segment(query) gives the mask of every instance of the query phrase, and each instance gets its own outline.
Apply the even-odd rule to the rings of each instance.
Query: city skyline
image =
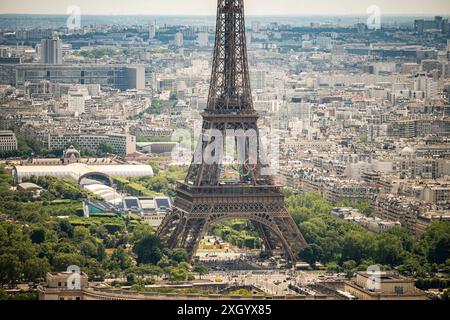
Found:
[[[214,318],[214,314],[278,316],[275,300],[297,301],[330,300],[450,300],[450,18],[447,1],[389,3],[385,0],[280,0],[276,2],[251,0],[203,0],[59,1],[4,1],[0,10],[21,12],[17,14],[0,14],[0,304],[13,300],[52,300],[153,301],[169,315]],[[169,300],[173,306],[165,308],[158,304]],[[224,300],[221,309],[211,304]]]
[[[93,3],[86,0],[70,1],[66,0],[58,1],[57,5],[53,1],[45,0],[38,3],[22,0],[2,3],[0,7],[0,14],[66,14],[69,7],[75,5],[80,7],[82,14],[93,15],[180,15],[207,16],[215,14],[216,1],[210,0],[194,0],[190,1],[172,0],[168,1],[158,0],[147,1],[141,0],[135,0],[128,2],[125,8],[119,0],[106,1],[102,0]],[[279,15],[351,15],[366,14],[367,8],[373,5],[379,6],[382,14],[391,15],[395,14],[408,15],[432,15],[436,14],[445,15],[450,15],[450,3],[445,0],[434,0],[427,2],[426,7],[421,0],[408,1],[407,7],[404,2],[400,3],[383,0],[361,0],[356,4],[350,0],[340,0],[334,1],[318,0],[314,1],[310,0],[294,1],[290,0],[268,1],[262,6],[261,1],[253,0],[246,0],[246,14],[256,16]]]

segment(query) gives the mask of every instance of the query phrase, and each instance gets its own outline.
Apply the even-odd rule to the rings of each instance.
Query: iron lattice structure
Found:
[[[290,260],[297,260],[298,254],[306,243],[298,228],[285,207],[281,187],[275,184],[271,176],[261,175],[263,167],[260,155],[261,142],[257,122],[259,116],[253,107],[248,68],[243,0],[219,0],[218,4],[215,47],[208,105],[203,114],[203,131],[198,143],[196,152],[203,154],[208,145],[216,138],[208,135],[211,129],[219,131],[226,137],[227,130],[253,130],[256,134],[258,156],[253,165],[254,170],[244,173],[240,172],[234,181],[222,182],[224,168],[221,161],[211,163],[192,161],[185,181],[177,184],[176,195],[172,211],[166,215],[157,233],[161,240],[172,248],[178,247],[186,249],[190,258],[194,256],[200,241],[214,224],[225,220],[236,219],[252,220],[264,243],[265,248],[269,253],[281,245]],[[245,142],[245,158],[248,159],[252,147],[250,140]]]

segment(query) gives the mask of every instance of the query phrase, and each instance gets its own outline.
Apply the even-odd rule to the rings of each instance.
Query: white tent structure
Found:
[[[114,205],[116,205],[120,204],[123,200],[123,196],[111,187],[100,184],[91,184],[93,185],[88,185],[84,186],[85,189],[100,197],[104,200]]]
[[[13,169],[13,173],[16,183],[21,183],[24,178],[28,178],[34,176],[39,177],[48,176],[69,179],[79,184],[83,178],[88,178],[91,176],[99,175],[104,177],[111,181],[111,177],[119,177],[124,178],[148,176],[154,176],[153,168],[149,165],[94,165],[79,163],[73,163],[68,165],[30,166],[17,166]]]

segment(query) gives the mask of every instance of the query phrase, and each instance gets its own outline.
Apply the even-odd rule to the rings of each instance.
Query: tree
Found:
[[[137,259],[138,264],[152,264],[156,265],[162,257],[162,246],[159,239],[155,235],[151,234],[146,236],[141,240],[136,243],[132,251],[137,255],[136,261]]]
[[[340,271],[340,267],[339,266],[336,262],[332,262],[326,265],[327,269],[326,268],[327,273],[336,273]]]
[[[425,265],[426,263],[426,259],[417,255],[415,255],[411,253],[407,253],[405,256],[402,264],[398,266],[397,270],[402,273],[404,274],[411,275],[418,277],[425,277],[426,275],[426,269]]]
[[[127,270],[125,275],[127,280],[127,285],[131,285],[135,284],[136,280],[136,273],[135,275],[134,270]]]
[[[108,230],[102,225],[94,225],[89,228],[90,233],[102,239],[104,239],[108,234]]]
[[[50,266],[47,260],[48,259],[40,258],[31,258],[33,259],[28,259],[24,264],[23,270],[24,276],[25,279],[29,281],[36,282],[44,278],[48,271],[50,271]]]
[[[136,274],[142,277],[147,276],[157,276],[163,274],[163,272],[161,268],[157,266],[151,265],[139,265],[141,266],[136,266],[132,268]]]
[[[444,234],[439,236],[439,238],[434,241],[430,247],[428,251],[428,257],[431,262],[434,262],[440,264],[444,263],[449,258],[450,254],[450,234]]]
[[[13,287],[21,278],[22,265],[18,257],[12,254],[2,254],[0,257],[0,284],[7,284]]]
[[[59,233],[60,237],[64,238],[65,237],[72,238],[73,236],[74,228],[70,222],[66,220],[62,219],[64,220],[59,221],[58,228]]]
[[[84,265],[84,259],[81,255],[73,253],[57,253],[54,257],[52,261],[52,269],[56,271],[66,271],[69,266],[75,265],[80,267]]]
[[[174,261],[178,263],[185,262],[188,260],[188,256],[186,250],[180,248],[176,248],[169,251],[169,258]]]
[[[122,248],[124,247],[118,247],[112,254],[110,260],[110,269],[115,270],[125,270],[131,267],[132,265],[132,259],[128,253]]]
[[[377,261],[382,264],[393,265],[398,265],[402,263],[404,255],[404,252],[401,239],[393,235],[387,234],[389,233],[385,233],[380,235],[380,237],[377,242],[376,249],[376,253]]]
[[[88,229],[84,227],[80,226],[76,226],[73,230],[73,237],[76,242],[80,243],[90,238],[90,233]]]
[[[373,246],[375,239],[373,235],[366,232],[352,231],[344,236],[343,241],[342,256],[341,261],[353,260],[359,263],[364,259],[371,256],[373,252]]]
[[[139,225],[134,225],[131,230],[132,231],[130,235],[130,240],[132,243],[136,243],[148,236],[150,235],[154,235],[155,232],[151,226],[147,224],[137,224]]]
[[[99,257],[99,253],[97,250],[97,246],[92,242],[94,241],[86,240],[80,244],[80,251],[83,256],[91,258],[101,258]]]
[[[209,273],[209,269],[203,264],[202,263],[198,263],[197,265],[196,263],[193,269],[193,272],[198,273],[201,279],[202,276],[207,274]]]
[[[173,267],[169,269],[169,281],[174,282],[184,281],[188,280],[189,274],[188,270],[182,267]]]
[[[0,301],[8,300],[9,298],[9,297],[5,290],[1,287],[0,288]]]
[[[32,243],[36,244],[40,244],[46,241],[46,233],[45,229],[41,228],[35,228],[31,233],[30,237],[32,241]]]
[[[163,193],[168,190],[169,186],[169,182],[168,181],[165,177],[159,176],[151,178],[150,178],[148,182],[148,188],[153,191],[159,193]]]
[[[177,265],[178,264],[174,261],[170,259],[165,255],[163,255],[159,261],[158,260],[157,266],[163,269],[168,269]]]
[[[321,248],[318,245],[314,244],[310,244],[305,247],[300,253],[300,258],[311,265],[313,265],[318,261],[320,261],[323,252]]]
[[[97,153],[99,156],[103,156],[109,154],[114,154],[116,153],[116,149],[114,145],[105,141],[101,141],[97,149]]]
[[[90,279],[102,279],[104,278],[106,273],[101,263],[95,259],[88,259],[85,267],[83,267],[83,271],[85,271]]]
[[[352,260],[348,260],[343,263],[342,266],[344,270],[347,274],[347,275],[351,276],[352,275],[354,270],[357,266],[357,264],[356,262]]]

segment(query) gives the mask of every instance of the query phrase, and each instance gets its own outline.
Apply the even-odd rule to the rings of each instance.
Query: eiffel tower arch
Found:
[[[185,248],[190,258],[194,256],[200,241],[215,223],[233,219],[244,219],[253,222],[263,240],[266,250],[270,252],[278,246],[282,247],[288,259],[297,260],[298,254],[306,243],[297,226],[285,207],[282,187],[274,183],[274,179],[265,173],[268,166],[262,155],[262,144],[257,122],[259,117],[253,106],[248,69],[243,0],[218,0],[216,35],[211,81],[207,107],[203,113],[203,126],[201,135],[185,181],[177,183],[175,200],[172,211],[167,214],[157,232],[160,239],[172,248]],[[232,146],[232,154],[237,157],[237,165],[228,165],[225,160],[225,151],[230,139],[218,139],[217,132],[222,137],[229,137],[230,131],[237,135],[231,136]],[[231,167],[233,172],[231,180],[227,175],[227,171]],[[222,148],[209,149],[214,143]],[[215,161],[207,161],[213,157]]]

